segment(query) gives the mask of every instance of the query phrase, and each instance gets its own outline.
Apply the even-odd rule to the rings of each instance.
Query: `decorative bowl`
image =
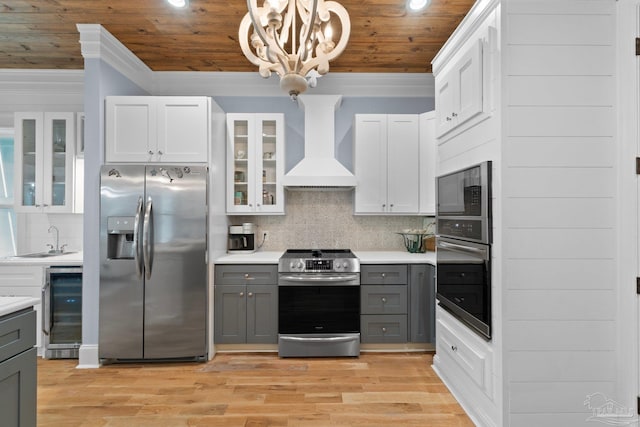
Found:
[[[402,235],[404,244],[408,252],[413,253],[423,253],[427,251],[427,239],[434,236],[434,233],[416,232],[398,232],[397,234]]]

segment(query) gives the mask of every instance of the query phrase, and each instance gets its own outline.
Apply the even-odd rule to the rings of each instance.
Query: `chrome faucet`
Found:
[[[53,245],[49,245],[51,248],[50,252],[58,253],[62,251],[60,250],[59,245],[59,231],[57,227],[52,225],[52,226],[49,227],[48,231],[50,234],[53,229],[56,232],[55,249],[51,246]]]

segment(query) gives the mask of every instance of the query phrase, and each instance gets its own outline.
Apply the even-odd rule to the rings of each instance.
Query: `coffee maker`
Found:
[[[239,226],[229,226],[228,248],[227,253],[252,253],[256,251],[255,230],[255,225],[252,223],[244,223]]]

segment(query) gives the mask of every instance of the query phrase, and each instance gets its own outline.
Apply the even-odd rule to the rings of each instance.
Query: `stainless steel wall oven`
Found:
[[[437,299],[440,306],[455,316],[475,332],[487,339],[491,339],[491,244],[492,240],[491,177],[492,162],[488,161],[437,178]]]

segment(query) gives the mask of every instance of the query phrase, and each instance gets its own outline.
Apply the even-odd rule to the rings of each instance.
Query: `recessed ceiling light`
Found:
[[[188,0],[167,0],[169,4],[177,8],[183,8],[187,6],[188,4]]]
[[[408,5],[411,10],[415,11],[420,10],[424,8],[430,4],[431,0],[408,0]]]

